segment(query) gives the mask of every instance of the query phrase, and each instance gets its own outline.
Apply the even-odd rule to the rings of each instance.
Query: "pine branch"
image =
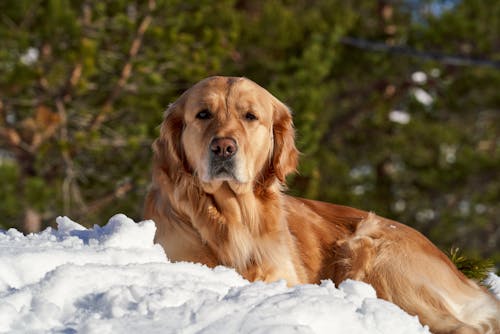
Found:
[[[458,247],[452,247],[449,252],[447,252],[450,259],[462,273],[464,273],[467,277],[475,280],[479,282],[483,281],[494,268],[494,265],[492,261],[488,259],[471,258],[464,255],[462,253]]]
[[[149,0],[148,8],[148,12],[141,22],[139,26],[128,53],[128,57],[121,71],[120,77],[109,95],[100,111],[91,122],[90,129],[94,130],[100,127],[101,124],[106,120],[107,116],[112,110],[112,106],[119,94],[123,89],[131,74],[132,70],[132,63],[139,51],[142,44],[143,38],[146,31],[153,20],[152,13],[156,7],[156,2],[153,0]]]
[[[500,69],[500,61],[485,59],[479,59],[466,57],[458,55],[452,55],[436,52],[420,51],[407,46],[399,46],[387,45],[387,43],[370,41],[364,39],[349,37],[345,37],[340,40],[340,43],[361,49],[378,52],[383,52],[391,54],[400,54],[427,60],[433,60],[447,65],[458,66],[473,66],[490,67],[496,69]]]

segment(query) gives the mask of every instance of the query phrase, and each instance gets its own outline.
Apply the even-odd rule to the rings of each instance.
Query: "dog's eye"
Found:
[[[247,112],[245,115],[245,119],[250,120],[248,121],[253,121],[258,119],[256,115],[255,114],[251,112]]]
[[[203,109],[196,114],[196,118],[198,119],[205,120],[210,119],[212,116],[211,112],[207,109]]]

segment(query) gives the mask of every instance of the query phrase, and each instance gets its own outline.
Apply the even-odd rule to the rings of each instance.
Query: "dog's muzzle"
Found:
[[[226,137],[219,138],[215,137],[210,144],[210,175],[212,178],[223,179],[235,179],[234,171],[235,169],[235,155],[238,150],[237,142],[232,138]]]

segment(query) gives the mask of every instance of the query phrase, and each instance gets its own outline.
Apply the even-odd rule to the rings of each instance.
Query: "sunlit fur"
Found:
[[[421,234],[405,225],[353,208],[288,196],[282,192],[286,176],[296,170],[298,158],[291,115],[287,107],[263,88],[246,78],[210,77],[193,86],[167,109],[159,138],[153,143],[154,157],[152,184],[145,202],[145,217],[155,220],[157,226],[156,241],[162,245],[170,260],[199,262],[209,266],[224,265],[233,267],[248,280],[274,281],[285,278],[289,285],[319,282],[323,279],[331,279],[337,284],[348,278],[364,281],[373,285],[379,297],[395,303],[409,313],[415,315],[435,333],[500,333],[500,302],[456,269],[449,259]],[[238,144],[233,178],[210,176],[210,141],[216,137],[233,137]],[[213,116],[206,120],[197,119],[196,114],[203,109],[209,109]],[[257,120],[247,120],[244,115],[250,111],[257,116]]]

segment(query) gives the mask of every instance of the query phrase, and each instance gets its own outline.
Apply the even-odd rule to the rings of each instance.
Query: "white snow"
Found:
[[[492,273],[490,273],[484,282],[486,286],[488,286],[491,292],[497,296],[500,300],[500,278],[494,274]]]
[[[233,270],[225,267],[210,268],[194,263],[170,263],[159,245],[153,243],[155,227],[152,221],[136,223],[123,215],[116,215],[104,226],[87,229],[67,218],[57,218],[58,228],[24,236],[16,230],[0,231],[0,332],[26,333],[221,333],[429,333],[427,328],[420,325],[417,318],[409,315],[393,304],[376,298],[375,292],[369,284],[347,280],[337,287],[329,280],[317,285],[304,285],[288,288],[284,281],[268,284],[261,282],[249,283]],[[499,295],[500,278],[492,274],[488,279],[493,291]]]
[[[395,123],[402,124],[404,125],[409,123],[411,119],[411,117],[409,113],[405,111],[399,110],[394,110],[390,112],[388,116],[390,121],[394,122]]]
[[[434,101],[434,99],[428,92],[421,88],[412,88],[411,92],[416,100],[420,103],[425,106],[430,106]]]
[[[34,47],[31,47],[27,49],[25,53],[23,53],[20,57],[20,62],[27,66],[34,64],[38,59],[39,57],[39,51],[38,49]]]
[[[412,73],[411,77],[413,82],[419,84],[425,84],[427,81],[427,74],[421,71],[417,71],[413,73]]]

